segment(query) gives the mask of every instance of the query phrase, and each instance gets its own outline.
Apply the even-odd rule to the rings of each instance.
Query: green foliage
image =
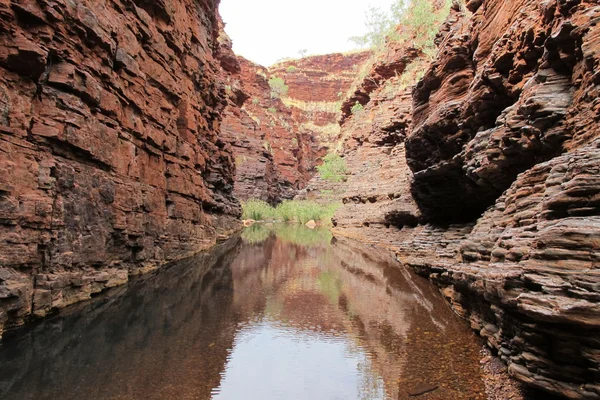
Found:
[[[383,45],[387,36],[392,32],[396,24],[393,18],[389,14],[377,7],[369,6],[365,18],[365,25],[368,31],[362,36],[351,37],[350,40],[359,46],[364,47],[379,47]]]
[[[252,199],[242,204],[242,219],[250,219],[260,221],[273,218],[274,214],[274,209],[267,203],[261,200]]]
[[[356,114],[364,110],[363,104],[362,106],[357,100],[353,106],[352,105],[351,112],[352,114]]]
[[[271,93],[270,94],[273,99],[279,98],[287,95],[289,88],[285,83],[285,81],[281,78],[273,76],[269,80],[268,82],[271,89]]]
[[[291,73],[293,73],[297,71],[297,67],[296,67],[292,65],[291,65],[286,68],[286,72]]]
[[[411,41],[412,46],[421,50],[427,54],[431,55],[435,49],[434,39],[439,27],[448,15],[452,1],[446,0],[443,6],[439,9],[434,8],[433,0],[396,0],[388,12],[375,7],[370,7],[367,12],[365,23],[368,32],[362,36],[349,38],[359,46],[366,46],[377,49],[382,47],[387,40],[396,41]],[[402,26],[397,30],[398,25]]]
[[[323,164],[317,167],[319,174],[322,179],[330,181],[339,182],[345,180],[347,172],[345,159],[336,154],[330,153],[323,158]]]
[[[277,109],[273,107],[269,107],[267,110],[268,112],[273,113],[277,113]]]
[[[298,142],[297,138],[292,138],[291,141],[293,146],[296,147],[298,146]]]
[[[255,97],[255,98],[252,99],[252,104],[256,105],[259,104],[260,100],[259,99]]]
[[[298,200],[290,201],[290,200],[282,202],[275,208],[263,201],[259,200],[250,200],[242,204],[244,219],[252,219],[257,221],[272,220],[278,220],[286,222],[294,222],[304,224],[311,220],[329,223],[334,214],[341,205],[337,203],[323,205],[312,201]]]
[[[325,222],[329,222],[339,207],[338,204],[323,205],[312,201],[298,200],[293,201],[284,201],[277,206],[275,213],[282,221],[287,222],[293,221],[304,224],[311,220]]]

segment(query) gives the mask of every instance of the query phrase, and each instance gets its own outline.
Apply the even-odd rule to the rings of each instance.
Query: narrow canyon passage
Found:
[[[392,258],[356,247],[350,242],[336,241],[327,230],[288,225],[254,226],[211,251],[144,277],[126,288],[117,288],[89,304],[5,337],[0,353],[0,399],[25,399],[140,398],[149,399],[387,399],[408,398],[410,392],[432,390],[419,399],[486,399],[480,367],[480,342],[467,326],[455,316],[434,285],[395,263]]]
[[[549,400],[551,396],[573,400],[600,400],[600,30],[600,0],[373,0],[349,4],[343,0],[288,2],[271,0],[0,0],[0,399],[409,399]],[[337,44],[323,51],[303,42],[311,36],[319,46],[338,36],[357,45],[350,49]],[[352,22],[351,12],[366,15]]]

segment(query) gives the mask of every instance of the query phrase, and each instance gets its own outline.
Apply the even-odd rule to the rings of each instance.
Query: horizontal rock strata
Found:
[[[226,99],[225,87],[219,82],[220,68],[214,57],[218,35],[217,0],[176,0],[151,2],[135,0],[90,1],[2,0],[0,4],[0,165],[3,172],[0,176],[0,330],[22,324],[33,316],[40,317],[113,286],[127,282],[129,276],[151,270],[166,261],[183,258],[213,245],[217,238],[236,228],[240,209],[232,194],[235,164],[231,148],[219,135],[219,126]]]
[[[598,122],[600,111],[597,101],[600,39],[600,6],[590,1],[541,1],[515,0],[504,2],[480,0],[467,2],[470,13],[456,5],[439,38],[439,53],[413,92],[412,123],[406,134],[405,167],[394,171],[394,178],[414,174],[409,185],[398,181],[396,191],[411,193],[419,211],[418,225],[403,224],[401,228],[383,223],[387,210],[372,217],[349,218],[360,213],[356,203],[349,202],[337,215],[336,233],[394,248],[399,260],[437,281],[457,312],[463,315],[508,365],[510,374],[530,386],[571,399],[596,399],[600,397],[600,343],[597,338],[600,321],[600,274],[598,270],[600,213],[596,202],[600,188],[597,176],[600,171]],[[389,191],[383,181],[381,187],[356,184],[353,198],[369,200],[370,194]],[[358,145],[372,148],[378,134],[377,124],[370,121],[370,133]],[[361,174],[360,165],[353,167],[352,176]],[[406,217],[405,203],[397,209]],[[365,156],[361,165],[368,165],[370,158]]]

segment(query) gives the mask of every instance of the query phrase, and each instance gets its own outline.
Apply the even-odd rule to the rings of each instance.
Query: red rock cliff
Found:
[[[153,2],[137,0],[84,1],[0,0],[0,163],[3,172],[0,176],[0,330],[90,297],[94,293],[126,282],[129,276],[156,268],[161,263],[190,255],[215,243],[216,238],[234,228],[240,207],[233,197],[234,158],[230,147],[219,135],[219,125],[226,98],[225,88],[218,79],[220,68],[214,57],[218,30],[216,0],[164,0]]]
[[[401,141],[386,142],[379,139],[390,135],[380,121],[386,107],[403,109],[400,92],[387,101],[381,101],[381,89],[376,86],[364,100],[365,109],[345,123],[351,131],[344,150],[350,162],[357,153],[359,162],[353,164],[343,210],[338,211],[336,234],[356,237],[393,248],[401,261],[438,282],[458,313],[462,314],[506,363],[511,375],[531,386],[572,399],[596,399],[600,397],[600,344],[596,338],[600,323],[600,277],[598,267],[600,224],[598,171],[600,167],[598,122],[600,115],[597,98],[600,63],[600,6],[594,1],[471,0],[467,5],[472,14],[456,4],[438,39],[439,52],[413,93],[412,120]],[[411,194],[413,199],[394,205],[393,197]],[[373,182],[367,178],[376,173],[389,178]],[[392,119],[406,123],[406,112]]]
[[[229,106],[226,110],[223,127],[224,133],[233,146],[236,158],[237,172],[235,182],[235,196],[242,200],[257,198],[276,203],[284,199],[292,199],[314,175],[314,167],[338,139],[340,130],[337,123],[342,95],[349,89],[359,64],[365,60],[369,53],[364,52],[346,55],[336,54],[309,57],[280,63],[267,69],[235,55],[228,50],[231,46],[224,46],[220,58],[223,66],[229,73],[228,80]],[[282,78],[289,89],[286,95],[272,98],[268,81],[273,77]],[[227,43],[228,39],[223,34],[222,41]]]

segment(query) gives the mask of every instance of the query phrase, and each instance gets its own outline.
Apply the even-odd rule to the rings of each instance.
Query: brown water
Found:
[[[432,284],[401,267],[380,250],[360,248],[349,242],[332,240],[330,232],[286,225],[253,227],[209,253],[182,262],[113,291],[87,305],[73,308],[66,313],[10,335],[0,346],[0,399],[297,399],[404,399],[423,384],[437,389],[416,398],[420,399],[485,399],[479,364],[479,344],[464,322],[457,319]]]

